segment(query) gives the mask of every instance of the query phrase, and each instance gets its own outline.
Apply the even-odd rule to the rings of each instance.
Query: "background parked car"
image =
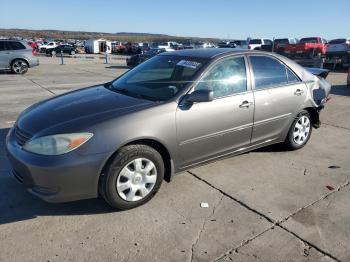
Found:
[[[286,45],[289,44],[296,44],[298,43],[298,39],[294,38],[281,38],[277,39],[274,39],[273,44],[273,51],[280,54],[284,54]]]
[[[248,45],[248,49],[255,50],[261,50],[261,46],[264,45],[272,46],[272,41],[270,39],[266,39],[262,38],[260,39],[254,39],[250,40]]]
[[[326,40],[320,37],[307,37],[309,38],[304,38],[300,39],[299,43],[295,44],[287,44],[285,47],[285,52],[289,58],[312,58],[316,56],[323,55],[326,53],[327,44]]]
[[[220,41],[218,44],[218,48],[230,48],[231,46],[230,45],[230,41]]]
[[[133,67],[147,60],[156,55],[166,51],[165,49],[157,48],[153,48],[148,51],[147,51],[142,54],[137,54],[130,57],[126,59],[127,66],[129,67]]]
[[[350,38],[347,39],[343,38],[341,39],[337,39],[331,40],[328,44],[326,51],[326,62],[331,63],[339,63],[343,65],[347,65],[350,64]]]
[[[41,45],[39,50],[41,51],[39,52],[46,53],[46,50],[51,49],[52,49],[58,46],[56,42],[48,42],[47,44]]]
[[[29,67],[33,67],[39,65],[39,61],[37,57],[34,56],[34,52],[31,46],[28,45],[25,41],[7,40],[0,40],[0,69],[11,69],[12,72],[18,74],[25,74],[28,70]]]
[[[248,49],[248,44],[247,40],[237,40],[233,41],[233,43],[235,46],[235,48]]]
[[[47,49],[46,52],[47,55],[54,56],[57,54],[59,54],[63,51],[64,55],[65,54],[73,55],[77,53],[77,52],[76,48],[70,45],[60,45],[56,47],[51,49]]]

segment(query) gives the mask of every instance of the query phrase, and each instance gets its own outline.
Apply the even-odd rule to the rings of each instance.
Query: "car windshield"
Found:
[[[204,60],[195,58],[188,58],[176,56],[155,56],[131,70],[114,81],[108,86],[111,90],[135,97],[156,101],[165,101],[170,99],[183,89],[189,82],[193,81],[193,77],[202,67],[205,62]]]
[[[251,44],[261,44],[262,43],[261,39],[253,39],[248,43]]]
[[[300,41],[300,43],[318,43],[318,39],[316,38],[302,38]]]

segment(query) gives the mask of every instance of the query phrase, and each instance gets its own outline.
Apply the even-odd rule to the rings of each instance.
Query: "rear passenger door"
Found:
[[[253,76],[255,104],[254,123],[252,137],[252,144],[256,144],[278,140],[283,140],[294,118],[301,110],[306,99],[307,89],[306,85],[286,66],[276,58],[266,55],[249,55],[249,59]]]

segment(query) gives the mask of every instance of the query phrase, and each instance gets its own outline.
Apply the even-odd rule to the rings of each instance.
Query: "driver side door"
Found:
[[[213,91],[214,97],[214,101],[189,104],[183,101],[179,105],[176,113],[177,135],[178,149],[183,169],[195,163],[197,163],[230,153],[250,144],[253,124],[254,104],[254,97],[250,87],[250,81],[247,77],[246,58],[243,56],[232,56],[230,57],[221,59],[213,64],[199,81],[195,85],[192,91],[203,89],[208,89]]]

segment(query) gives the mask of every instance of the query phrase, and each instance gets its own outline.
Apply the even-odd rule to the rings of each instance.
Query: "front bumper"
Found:
[[[16,143],[12,129],[6,139],[6,148],[8,157],[12,167],[12,173],[18,181],[26,187],[31,193],[48,202],[65,202],[98,197],[98,180],[103,165],[108,156],[107,154],[81,155],[73,151],[66,154],[55,156],[46,156],[30,153],[25,151]]]
[[[34,67],[39,65],[39,59],[37,57],[33,57],[33,58],[29,60],[29,67]]]

